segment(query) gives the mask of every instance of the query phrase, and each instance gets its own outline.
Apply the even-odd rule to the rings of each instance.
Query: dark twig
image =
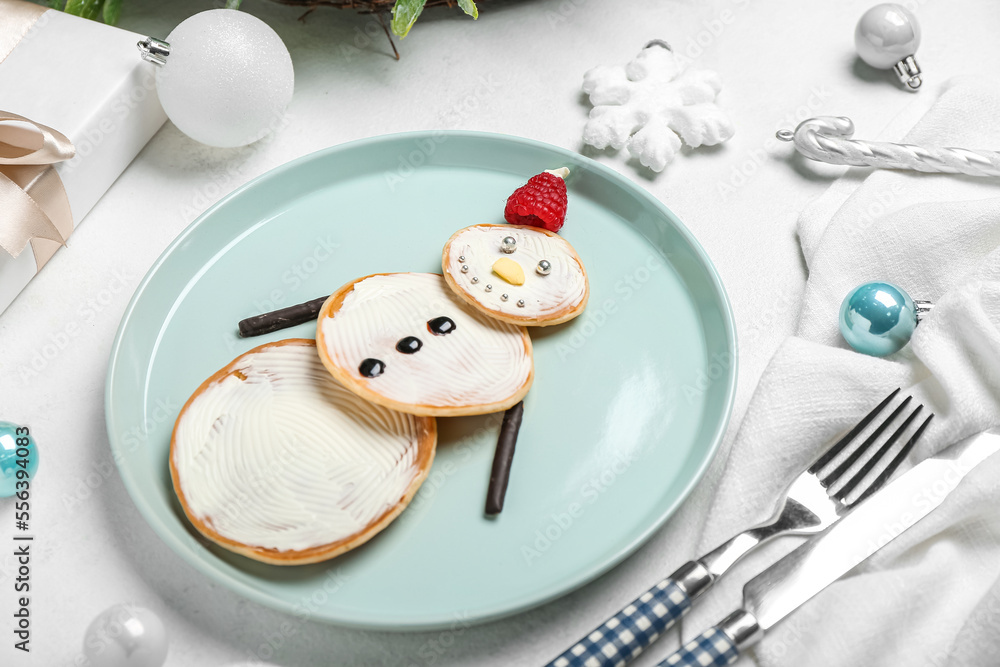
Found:
[[[496,515],[502,511],[518,434],[523,415],[523,400],[506,411],[504,415],[492,466],[486,501],[485,511],[486,515]]]
[[[308,8],[303,14],[298,17],[298,21],[305,22],[306,17],[316,10],[319,4],[314,4]]]
[[[298,19],[302,21],[319,7],[328,7],[355,10],[359,13],[376,15],[391,45],[395,59],[400,61],[400,55],[394,42],[392,35],[384,17],[385,13],[390,13],[395,4],[396,0],[271,0],[276,3],[291,6],[306,7],[307,9]],[[452,8],[456,6],[455,0],[427,0],[424,8],[443,7]]]
[[[360,13],[376,13],[390,10],[395,4],[395,0],[271,0],[280,4],[295,6],[317,7],[322,6],[344,9],[356,10]],[[425,8],[442,7],[455,7],[455,0],[427,0]]]
[[[238,323],[239,335],[244,338],[256,336],[291,327],[317,318],[322,307],[328,297],[324,296],[309,301],[244,319]]]
[[[378,12],[377,16],[382,27],[393,50],[393,52],[397,61],[400,60],[400,56],[398,50],[397,50],[388,27],[384,19],[384,12]]]

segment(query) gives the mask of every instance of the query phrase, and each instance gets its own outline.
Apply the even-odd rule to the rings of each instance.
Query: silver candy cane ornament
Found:
[[[794,131],[783,129],[776,133],[777,138],[783,141],[792,141],[799,152],[810,159],[833,164],[944,173],[958,173],[972,176],[991,177],[1000,176],[1000,152],[957,148],[931,148],[908,144],[863,141],[851,138],[854,132],[853,122],[849,118],[824,116],[805,120]]]

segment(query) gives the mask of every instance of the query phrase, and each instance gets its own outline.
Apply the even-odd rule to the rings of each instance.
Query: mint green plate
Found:
[[[483,621],[523,610],[564,594],[602,574],[632,552],[666,521],[701,477],[725,432],[735,390],[736,352],[732,315],[720,279],[695,238],[667,208],[627,178],[576,153],[525,139],[481,133],[441,132],[383,136],[327,149],[286,164],[245,185],[207,211],[171,244],[143,279],[125,313],[111,354],[106,390],[106,416],[111,446],[126,488],[148,523],[175,552],[210,578],[258,602],[308,618],[370,629],[425,629]],[[590,275],[591,297],[585,313],[569,324],[532,330],[537,378],[528,396],[504,511],[495,520],[484,517],[483,508],[499,417],[439,418],[440,440],[432,472],[409,508],[371,543],[326,563],[292,568],[264,565],[227,552],[201,538],[186,521],[173,493],[168,470],[169,439],[179,408],[202,381],[242,352],[270,340],[315,336],[311,323],[250,340],[237,337],[236,322],[253,314],[321,296],[358,277],[376,272],[439,271],[441,247],[455,230],[474,223],[501,222],[506,197],[536,172],[569,165],[569,215],[561,234],[575,246]]]

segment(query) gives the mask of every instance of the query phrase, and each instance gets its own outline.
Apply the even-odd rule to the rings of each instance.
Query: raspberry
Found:
[[[564,223],[567,207],[567,189],[563,178],[548,172],[543,172],[531,178],[525,185],[518,189],[508,198],[504,213],[505,220],[510,224],[540,227],[552,232],[558,232]]]

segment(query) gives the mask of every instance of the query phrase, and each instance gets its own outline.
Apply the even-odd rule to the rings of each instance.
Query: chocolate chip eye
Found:
[[[397,351],[404,354],[412,354],[420,350],[422,346],[422,342],[417,338],[413,336],[408,336],[399,340],[396,345]]]
[[[359,366],[359,372],[364,376],[370,378],[375,378],[382,374],[385,370],[385,365],[381,360],[373,358],[366,358]]]
[[[441,316],[428,321],[427,326],[430,332],[436,335],[445,335],[451,333],[455,330],[456,326],[453,320],[445,316]]]

